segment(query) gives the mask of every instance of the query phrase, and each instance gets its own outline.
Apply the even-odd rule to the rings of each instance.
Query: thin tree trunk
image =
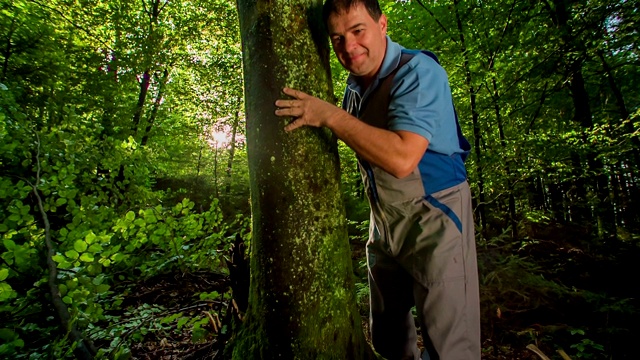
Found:
[[[4,81],[6,78],[8,68],[9,60],[12,54],[12,40],[13,34],[16,29],[15,25],[16,21],[15,16],[12,20],[11,25],[6,37],[6,48],[2,51],[4,59],[2,69],[2,76],[0,79],[0,81]]]
[[[611,89],[613,93],[621,120],[626,121],[624,127],[627,134],[632,134],[635,130],[632,122],[628,121],[630,114],[626,105],[622,92],[617,84],[612,70],[606,60],[604,52],[599,49],[597,53],[600,59]],[[631,151],[632,155],[632,159],[625,159],[621,162],[627,167],[632,180],[636,177],[636,170],[640,165],[640,138],[634,136],[630,138],[633,145]],[[633,203],[640,197],[640,191],[636,188],[632,189],[633,194],[629,197],[628,202]],[[617,204],[620,202],[620,194],[614,190],[614,203]],[[618,204],[617,211],[620,212],[617,217],[624,216],[623,210]],[[614,182],[618,185],[618,181]]]
[[[236,111],[236,112],[232,128],[232,132],[230,142],[229,155],[227,167],[226,172],[227,179],[227,183],[225,189],[225,195],[229,197],[231,190],[232,175],[233,163],[236,146],[236,137],[239,125],[240,111]]]
[[[197,164],[196,169],[196,177],[195,181],[196,189],[199,189],[201,184],[200,178],[200,174],[202,165],[202,158],[204,147],[204,145],[201,145],[199,149]]]
[[[274,101],[282,96],[282,88],[286,85],[331,101],[332,94],[328,56],[328,43],[320,17],[321,0],[238,0],[242,39],[246,98],[247,136],[252,203],[251,278],[249,306],[241,331],[233,345],[233,359],[369,359],[374,355],[364,339],[356,303],[344,207],[341,197],[337,144],[327,129],[304,128],[288,134],[283,131],[285,121],[274,116]]]
[[[537,210],[549,209],[552,206],[549,206],[550,200],[546,198],[544,189],[544,182],[540,175],[534,175],[531,179],[531,176],[528,181],[529,182],[530,202],[533,203],[533,207]],[[547,90],[549,83],[546,81],[540,97],[539,103],[529,122],[526,132],[528,136],[533,129],[535,122],[538,118],[548,95]]]
[[[476,104],[476,90],[473,85],[470,65],[470,61],[465,39],[463,26],[458,7],[461,1],[454,0],[454,7],[461,48],[464,58],[463,66],[466,75],[465,80],[468,89],[470,100],[470,108],[472,115],[472,120],[474,132],[474,152],[476,156],[476,172],[478,187],[478,194],[479,202],[477,208],[477,216],[483,230],[487,229],[487,223],[485,206],[486,202],[484,190],[484,180],[482,162],[482,151],[480,146],[482,137],[479,122],[479,115]]]
[[[53,258],[56,254],[53,241],[51,237],[51,232],[49,219],[44,207],[44,202],[41,197],[38,187],[40,183],[40,140],[38,136],[37,141],[37,147],[36,162],[37,166],[36,179],[35,183],[31,184],[45,228],[45,244],[47,248],[47,252],[46,261],[49,272],[48,283],[52,302],[61,323],[61,329],[64,334],[68,333],[70,338],[76,345],[74,351],[76,358],[80,360],[91,360],[97,354],[97,350],[91,341],[86,339],[83,335],[77,328],[66,305],[63,301],[58,284],[58,273],[57,264]]]
[[[517,241],[518,237],[515,201],[514,186],[514,181],[511,173],[511,169],[513,162],[510,157],[506,162],[505,168],[508,196],[508,206],[509,220],[512,230],[512,239]],[[499,103],[498,104],[499,94],[495,77],[492,78],[493,92],[493,101],[499,133],[500,141],[502,148],[505,152],[507,151],[506,140]]]
[[[219,198],[218,183],[218,155],[219,151],[218,147],[218,143],[216,140],[214,143],[214,174],[213,172],[214,192],[215,198],[217,199]]]
[[[165,88],[169,78],[169,70],[165,69],[163,72],[163,76],[159,83],[158,87],[158,91],[154,101],[151,113],[148,120],[147,119],[147,124],[143,134],[141,142],[141,146],[145,146],[148,141],[149,135],[157,117],[157,114],[163,99]]]
[[[140,88],[138,99],[132,120],[133,124],[131,133],[136,134],[138,130],[144,107],[144,103],[145,103],[151,78],[149,69],[146,69],[143,74],[139,82]]]
[[[574,105],[574,120],[586,131],[592,130],[593,122],[590,101],[586,88],[583,72],[584,55],[586,50],[583,42],[572,35],[572,30],[568,20],[572,14],[567,0],[555,0],[551,15],[553,21],[561,34],[562,39],[567,49],[563,56],[568,76],[568,85]],[[577,196],[572,213],[572,221],[581,222],[588,221],[590,213],[589,205],[593,205],[599,226],[599,235],[603,236],[608,232],[612,232],[611,226],[613,222],[610,218],[613,210],[609,197],[608,179],[604,172],[604,165],[601,160],[597,158],[595,149],[589,149],[586,155],[586,164],[590,174],[594,174],[595,182],[591,187],[597,198],[597,203],[589,204],[587,197],[586,177],[582,168],[582,161],[577,153],[572,154],[572,163],[576,180],[574,184]],[[586,142],[586,133],[582,138]]]

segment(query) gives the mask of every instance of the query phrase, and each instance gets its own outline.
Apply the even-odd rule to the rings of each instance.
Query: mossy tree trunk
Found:
[[[364,338],[356,303],[345,217],[339,182],[339,165],[335,138],[325,129],[305,128],[289,133],[282,131],[287,120],[274,116],[275,101],[283,96],[281,89],[287,86],[330,100],[332,92],[328,58],[329,50],[320,17],[321,0],[238,0],[243,48],[248,149],[252,205],[251,276],[250,304],[241,329],[233,344],[233,359],[367,359],[373,356]]]

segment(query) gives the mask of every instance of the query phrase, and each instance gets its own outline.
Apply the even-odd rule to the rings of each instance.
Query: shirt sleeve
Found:
[[[424,137],[431,143],[443,126],[442,122],[451,117],[453,113],[451,94],[446,73],[444,69],[432,59],[421,53],[417,53],[409,62],[400,68],[395,76],[390,96],[389,117],[389,129],[395,131],[401,130],[415,133]]]

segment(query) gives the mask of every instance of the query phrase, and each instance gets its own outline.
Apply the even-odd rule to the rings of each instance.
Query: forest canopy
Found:
[[[0,0],[0,337],[0,357],[17,359],[114,358],[220,358],[242,311],[231,290],[230,270],[239,248],[251,246],[250,210],[241,43],[236,4],[228,1],[140,1]],[[575,358],[630,359],[640,319],[640,287],[631,285],[640,253],[640,183],[640,51],[639,42],[640,4],[630,1],[468,1],[386,0],[380,2],[389,19],[389,36],[407,48],[433,50],[447,71],[463,132],[473,145],[467,164],[474,199],[482,304],[483,352],[487,359],[534,357],[530,344],[559,359],[558,349]],[[361,316],[367,316],[366,264],[363,253],[368,224],[368,208],[353,153],[340,143],[341,180]],[[332,76],[337,104],[347,75],[332,57]]]

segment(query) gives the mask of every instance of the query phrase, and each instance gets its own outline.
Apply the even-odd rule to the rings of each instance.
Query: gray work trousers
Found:
[[[388,216],[389,238],[384,238],[374,227],[367,247],[370,293],[370,325],[373,345],[376,351],[389,360],[404,359],[421,359],[417,344],[417,335],[411,308],[415,305],[425,347],[424,359],[437,360],[479,360],[481,351],[480,338],[479,291],[474,226],[469,185],[465,182],[422,199],[416,200],[397,212],[400,216]]]

